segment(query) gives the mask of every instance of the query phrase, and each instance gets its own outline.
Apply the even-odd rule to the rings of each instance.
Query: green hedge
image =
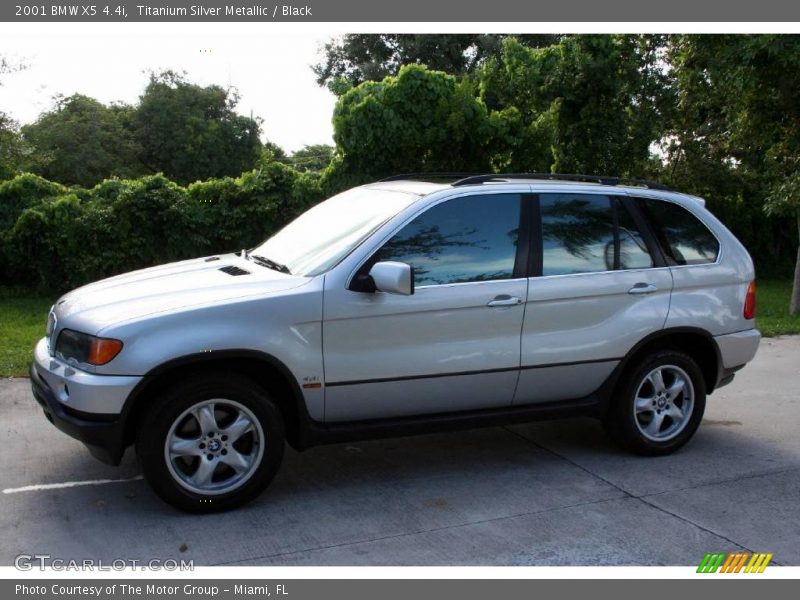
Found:
[[[256,245],[307,208],[325,197],[373,178],[367,175],[353,175],[343,164],[337,157],[321,176],[296,171],[276,161],[236,178],[214,179],[182,187],[159,174],[132,180],[109,179],[90,189],[64,186],[27,173],[0,183],[0,285],[34,288],[51,293],[62,292],[101,278],[149,266],[187,258],[232,251]],[[722,219],[752,252],[760,276],[782,277],[791,270],[791,231],[780,232],[778,219],[765,216],[758,205],[705,193],[712,211]]]
[[[160,175],[131,180],[107,180],[92,189],[68,188],[26,173],[0,185],[0,284],[34,287],[49,292],[62,292],[101,278],[140,268],[187,258],[237,250],[258,244],[298,214],[321,199],[318,177],[296,171],[278,163],[272,163],[236,178],[215,179],[182,187]]]
[[[25,173],[5,181],[0,181],[0,232],[5,231],[11,228],[24,209],[37,204],[46,199],[51,199],[67,193],[69,189],[58,183],[52,182],[31,173]]]

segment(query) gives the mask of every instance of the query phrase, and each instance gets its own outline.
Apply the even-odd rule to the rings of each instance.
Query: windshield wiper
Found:
[[[258,255],[247,254],[246,257],[252,260],[258,264],[265,267],[287,274],[292,274],[287,266],[277,262],[265,257]]]

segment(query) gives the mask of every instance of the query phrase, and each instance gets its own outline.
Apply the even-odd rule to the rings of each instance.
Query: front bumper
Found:
[[[124,431],[120,419],[112,420],[106,420],[108,416],[103,416],[101,420],[90,420],[85,417],[86,413],[69,412],[62,403],[58,401],[53,391],[39,375],[35,363],[30,368],[31,385],[34,397],[43,409],[46,418],[61,431],[84,443],[95,458],[107,464],[118,465],[124,452],[123,435]]]
[[[42,408],[47,419],[63,432],[84,443],[93,456],[105,463],[115,465],[119,464],[125,449],[122,407],[130,392],[141,379],[140,377],[129,377],[96,375],[77,370],[49,356],[45,340],[41,340],[35,348],[35,359],[29,370],[33,395]],[[99,412],[100,407],[107,408]]]
[[[80,370],[49,354],[47,340],[43,337],[37,344],[34,351],[34,364],[41,379],[50,387],[58,401],[78,411],[105,415],[122,413],[126,401],[137,384],[143,379],[139,376],[101,375]]]

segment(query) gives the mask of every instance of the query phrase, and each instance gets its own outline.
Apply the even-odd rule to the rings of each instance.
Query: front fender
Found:
[[[160,367],[188,357],[203,355],[219,357],[231,352],[250,351],[271,357],[284,366],[296,381],[322,381],[322,277],[300,288],[261,297],[240,299],[220,304],[155,315],[139,320],[105,328],[100,335],[123,340],[124,346],[118,357],[97,371],[105,375],[135,375],[144,376],[156,372]],[[302,389],[311,418],[322,420],[324,416],[324,391],[320,388]]]

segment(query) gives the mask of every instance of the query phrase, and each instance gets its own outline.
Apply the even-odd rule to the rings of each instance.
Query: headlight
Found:
[[[49,311],[47,320],[46,325],[45,336],[49,339],[53,332],[55,327],[56,321],[55,310],[55,305],[53,305]]]
[[[97,366],[106,364],[116,357],[122,349],[123,345],[122,341],[108,338],[101,338],[67,329],[63,329],[59,334],[55,350],[56,354],[66,360],[72,359],[78,362]]]

